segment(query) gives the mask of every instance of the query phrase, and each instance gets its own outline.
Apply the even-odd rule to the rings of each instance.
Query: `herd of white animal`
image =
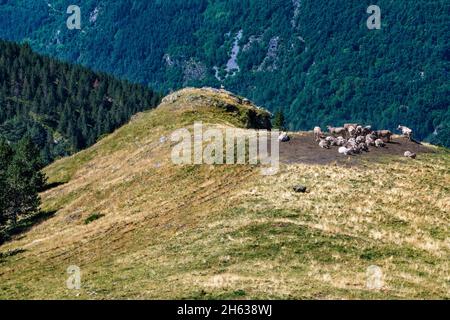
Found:
[[[371,126],[364,126],[357,124],[346,124],[342,127],[334,127],[328,126],[328,131],[330,135],[326,136],[320,127],[314,127],[314,138],[321,148],[328,149],[333,146],[339,147],[338,152],[341,154],[346,155],[359,154],[363,152],[368,152],[370,147],[380,148],[385,147],[387,143],[391,142],[393,134],[390,130],[380,130],[374,131]],[[413,131],[409,128],[404,126],[399,126],[398,130],[402,132],[402,135],[410,140],[412,140]],[[407,151],[404,155],[411,158],[417,157],[414,153]]]
[[[370,147],[380,148],[385,147],[387,143],[391,142],[393,134],[390,130],[380,130],[374,131],[371,126],[364,126],[357,124],[346,124],[342,127],[334,127],[328,126],[329,135],[325,134],[320,127],[314,127],[314,138],[321,148],[325,149],[329,149],[334,146],[339,147],[338,151],[340,154],[347,155],[359,154],[363,152],[368,152]],[[412,140],[413,132],[410,128],[403,126],[399,126],[398,129],[406,139]],[[407,150],[403,156],[415,159],[416,158],[416,154]],[[290,140],[286,133],[282,133],[279,140],[282,142],[286,142]]]

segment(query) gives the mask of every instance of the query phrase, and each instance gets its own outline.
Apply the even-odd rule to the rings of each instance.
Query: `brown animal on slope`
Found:
[[[382,139],[385,142],[391,142],[393,133],[389,130],[379,130],[375,132],[377,133],[376,134],[378,139]]]
[[[351,126],[348,126],[346,130],[347,136],[347,138],[353,138],[351,137],[355,138],[357,135],[357,131],[356,127],[349,125]]]
[[[330,134],[335,135],[339,135],[337,136],[345,134],[346,131],[344,127],[333,127],[329,126],[327,127],[330,133]]]
[[[365,126],[362,131],[362,135],[366,136],[367,135],[371,133],[372,131],[372,126],[368,125],[370,126]]]
[[[349,130],[350,126],[351,127],[355,128],[358,127],[359,124],[344,124],[344,128],[347,130]]]

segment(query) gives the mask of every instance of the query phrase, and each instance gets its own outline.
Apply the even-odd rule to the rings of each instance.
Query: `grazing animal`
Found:
[[[344,129],[346,130],[347,136],[348,138],[357,136],[356,135],[356,129],[358,126],[358,124],[352,124],[346,123],[348,124],[344,124]]]
[[[323,139],[319,142],[319,146],[324,149],[329,149],[330,147],[330,145],[328,141],[324,139]]]
[[[359,151],[360,150],[366,152],[370,151],[369,150],[368,145],[367,147],[366,143],[363,142],[363,143],[358,144]]]
[[[357,145],[356,145],[351,148],[352,152],[352,153],[356,154],[360,154],[361,152],[361,151]]]
[[[374,136],[370,134],[368,135],[367,135],[365,140],[366,144],[368,147],[376,145],[375,144],[376,137],[374,137]]]
[[[356,127],[356,136],[359,136],[363,134],[363,127],[359,125]]]
[[[337,138],[333,137],[334,136],[329,136],[328,138],[327,136],[325,140],[329,143],[330,146],[334,146],[337,145]]]
[[[376,132],[373,131],[371,132],[367,135],[365,136],[368,137],[368,135],[371,139],[375,140],[377,139],[377,135]]]
[[[357,145],[356,140],[355,138],[352,138],[348,139],[346,146],[349,147],[353,147]]]
[[[350,139],[350,137],[355,137],[356,135],[356,127],[354,127],[350,126],[347,131],[347,135]]]
[[[371,133],[372,129],[371,130],[372,126],[368,125],[370,126],[365,126],[362,130],[362,135],[366,136],[367,135]]]
[[[408,151],[407,150],[404,154],[404,156],[412,159],[416,159],[417,155],[415,153]]]
[[[402,132],[402,135],[410,140],[412,140],[412,137],[413,133],[412,129],[409,128],[405,126],[400,126],[399,125],[398,130]]]
[[[316,142],[320,140],[323,136],[323,135],[322,131],[320,127],[315,127],[314,130],[314,138]]]
[[[344,128],[347,130],[349,130],[350,126],[351,127],[355,128],[358,127],[358,124],[344,124]]]
[[[383,147],[385,146],[385,142],[381,139],[377,139],[375,142],[375,146],[378,148]]]
[[[339,136],[336,140],[336,146],[343,146],[345,145],[347,141],[341,136]]]
[[[393,135],[391,131],[389,130],[378,130],[380,131],[376,131],[377,138],[380,139],[381,139],[386,142],[390,142],[392,139],[392,135]]]
[[[364,136],[357,136],[356,138],[356,142],[357,144],[364,143],[366,139],[366,137]]]
[[[346,131],[345,128],[341,127],[333,127],[329,126],[327,127],[330,133],[330,134],[335,135],[340,135],[345,134]]]

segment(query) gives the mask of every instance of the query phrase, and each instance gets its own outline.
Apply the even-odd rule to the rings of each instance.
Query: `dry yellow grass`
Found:
[[[171,142],[160,142],[178,127],[190,126],[195,119],[226,126],[245,126],[245,112],[228,113],[219,107],[225,102],[246,110],[235,98],[224,93],[186,89],[174,99],[167,99],[159,109],[136,116],[133,121],[87,150],[51,165],[45,170],[51,182],[68,182],[42,194],[44,210],[57,210],[54,216],[0,247],[0,252],[23,250],[0,261],[0,298],[64,299],[177,298],[211,299],[218,298],[356,299],[365,298],[449,298],[449,268],[450,154],[444,150],[434,154],[421,155],[417,161],[397,158],[350,169],[336,166],[284,165],[277,176],[261,176],[258,168],[250,166],[177,166],[170,163]],[[366,287],[366,270],[371,264],[382,268],[384,285],[379,291]],[[77,264],[82,270],[82,290],[68,290],[66,268]],[[300,183],[308,186],[310,193],[295,194],[291,186]],[[90,223],[84,221],[94,213],[104,214],[101,218]]]

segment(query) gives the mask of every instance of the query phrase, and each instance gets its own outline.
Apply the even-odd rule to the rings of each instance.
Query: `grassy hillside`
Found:
[[[164,140],[177,128],[191,126],[194,120],[201,120],[217,128],[248,127],[247,114],[258,111],[258,117],[266,117],[264,111],[240,103],[240,99],[223,92],[186,89],[165,99],[158,109],[137,115],[131,122],[103,139],[94,146],[71,157],[59,160],[44,170],[56,187],[43,193],[43,211],[56,213],[0,247],[0,298],[110,299],[115,298],[192,298],[196,299],[233,298],[285,298],[289,299],[346,298],[449,298],[449,270],[450,152],[437,148],[434,153],[420,154],[415,162],[395,155],[376,162],[364,162],[354,167],[297,164],[283,165],[277,176],[261,176],[257,166],[174,166],[170,161],[171,143]],[[384,275],[384,288],[378,291],[366,288],[366,269],[372,265],[380,266]],[[78,292],[66,289],[67,267],[78,264],[82,271],[82,288]],[[310,193],[294,194],[292,186],[299,183],[308,186]]]
[[[414,128],[417,139],[426,139],[450,147],[449,81],[450,63],[449,19],[450,5],[447,0],[380,0],[376,2],[382,13],[382,30],[367,30],[367,8],[374,3],[368,0],[173,0],[169,1],[151,0],[86,0],[82,1],[64,0],[9,0],[0,2],[0,37],[17,41],[28,41],[35,50],[49,54],[168,92],[182,87],[208,85],[218,87],[222,84],[231,90],[250,98],[274,111],[281,107],[285,112],[291,129],[311,129],[316,125],[341,124],[350,120],[370,123],[378,127],[393,129],[401,124]],[[73,4],[79,4],[82,16],[82,30],[68,30],[66,8]]]

